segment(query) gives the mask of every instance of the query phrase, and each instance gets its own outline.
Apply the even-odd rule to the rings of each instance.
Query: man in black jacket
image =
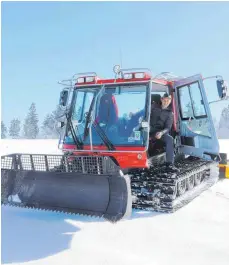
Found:
[[[153,102],[151,106],[150,127],[150,136],[152,141],[154,142],[158,140],[163,140],[161,141],[165,142],[166,148],[166,161],[168,166],[174,163],[174,142],[173,138],[169,133],[171,129],[173,122],[173,113],[170,107],[169,106],[171,102],[171,96],[166,93],[165,93],[161,99],[161,105],[158,105],[154,103]]]

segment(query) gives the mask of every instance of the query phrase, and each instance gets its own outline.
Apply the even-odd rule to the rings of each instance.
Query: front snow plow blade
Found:
[[[46,155],[24,154],[12,154],[1,157],[1,186],[2,192],[1,200],[3,204],[17,205],[23,207],[32,207],[40,209],[45,209],[103,217],[108,220],[114,222],[127,217],[131,214],[132,204],[131,190],[129,177],[123,175],[119,168],[110,157],[86,156],[60,155]]]

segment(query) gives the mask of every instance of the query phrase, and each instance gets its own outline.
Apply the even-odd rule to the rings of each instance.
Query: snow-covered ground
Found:
[[[5,206],[1,208],[2,264],[19,264],[54,265],[58,264],[71,265],[141,265],[224,265],[229,265],[229,180],[224,179],[192,201],[192,202],[173,214],[162,214],[133,210],[131,219],[114,224],[110,224],[102,219],[48,212],[35,210],[21,209]],[[57,140],[1,140],[1,154],[22,152],[27,153],[56,153]],[[221,152],[229,152],[229,140],[220,140]]]

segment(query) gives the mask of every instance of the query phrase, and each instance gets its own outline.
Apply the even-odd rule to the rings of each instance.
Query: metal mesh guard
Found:
[[[117,167],[113,161],[109,157],[95,156],[83,156],[61,155],[54,155],[32,154],[10,154],[12,155],[1,156],[1,169],[11,169],[23,171],[44,171],[67,172],[76,172],[88,174],[105,174],[113,172],[117,172]]]

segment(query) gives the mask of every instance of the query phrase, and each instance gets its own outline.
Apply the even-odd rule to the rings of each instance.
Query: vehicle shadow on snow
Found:
[[[75,233],[80,231],[80,229],[76,224],[68,223],[67,219],[84,223],[109,222],[102,218],[91,217],[87,216],[73,215],[62,213],[48,212],[44,211],[7,207],[2,207],[2,224],[1,228],[2,234],[2,264],[25,262],[46,258],[46,257],[57,254],[69,248],[72,238]],[[154,212],[132,209],[131,215],[128,219],[120,221],[129,221],[141,218],[151,218],[163,213]]]
[[[65,219],[72,219],[68,215],[38,211],[32,211],[21,209],[9,209],[5,207],[2,207],[2,223],[1,227],[2,237],[2,250],[1,248],[2,257],[1,264],[18,263],[31,261],[48,257],[48,256],[53,255],[68,249],[74,233],[79,231],[80,228],[67,222]]]

